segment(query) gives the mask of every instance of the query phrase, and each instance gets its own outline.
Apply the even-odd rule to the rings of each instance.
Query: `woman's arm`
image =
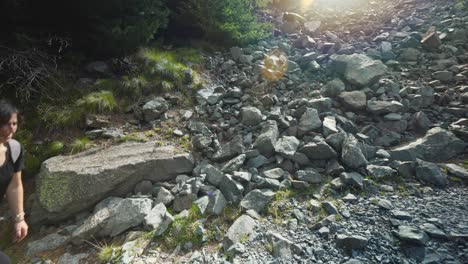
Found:
[[[13,177],[8,187],[6,192],[7,198],[15,223],[15,235],[14,239],[16,242],[20,241],[26,237],[28,232],[28,227],[26,223],[24,218],[23,199],[24,191],[23,193],[23,188],[21,171],[14,173]]]

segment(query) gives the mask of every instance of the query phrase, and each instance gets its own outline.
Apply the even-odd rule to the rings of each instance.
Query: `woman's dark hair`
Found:
[[[19,113],[19,111],[16,107],[6,100],[2,99],[0,101],[0,126],[2,126],[8,123],[13,113]]]

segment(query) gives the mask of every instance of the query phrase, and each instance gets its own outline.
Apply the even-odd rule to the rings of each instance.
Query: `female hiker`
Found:
[[[23,195],[22,172],[24,168],[24,152],[22,147],[13,137],[17,130],[18,120],[18,109],[8,102],[4,100],[0,100],[0,201],[6,197],[13,217],[14,225],[14,242],[22,241],[28,235],[28,226],[25,221],[25,214],[23,208]],[[0,251],[0,262],[9,263],[6,256]],[[1,237],[0,239],[6,239]]]

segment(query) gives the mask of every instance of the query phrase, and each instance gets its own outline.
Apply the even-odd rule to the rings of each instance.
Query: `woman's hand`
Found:
[[[28,226],[24,220],[21,221],[14,224],[14,242],[19,242],[25,238],[27,236],[28,232]]]

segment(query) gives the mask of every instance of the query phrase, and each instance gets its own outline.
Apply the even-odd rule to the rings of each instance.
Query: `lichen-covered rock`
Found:
[[[123,196],[132,191],[136,183],[145,180],[156,182],[174,179],[177,175],[191,172],[194,165],[193,157],[176,148],[170,146],[158,148],[156,142],[139,143],[133,142],[110,147],[104,147],[90,150],[76,155],[66,156],[56,156],[44,162],[38,175],[36,181],[37,198],[33,207],[34,216],[30,222],[34,225],[45,221],[52,222],[67,218],[83,210],[88,209],[98,202],[111,195]]]

